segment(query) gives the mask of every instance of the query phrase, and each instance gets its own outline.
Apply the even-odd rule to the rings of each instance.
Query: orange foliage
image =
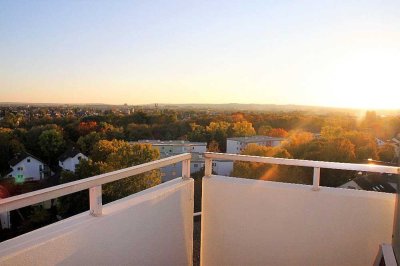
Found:
[[[268,132],[268,136],[275,137],[280,137],[284,138],[288,136],[288,132],[285,130],[281,128],[273,128]]]
[[[97,122],[93,121],[89,121],[91,122],[80,122],[78,126],[78,131],[80,135],[86,135],[93,131],[96,131],[98,124],[97,126]]]

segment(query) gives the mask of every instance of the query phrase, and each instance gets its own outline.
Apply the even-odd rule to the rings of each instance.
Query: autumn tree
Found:
[[[210,124],[206,127],[206,131],[210,140],[211,141],[209,142],[214,141],[218,143],[218,149],[222,151],[226,151],[226,140],[228,136],[229,126],[230,128],[231,124],[227,122],[221,121],[219,122],[210,122]]]
[[[378,159],[378,148],[374,137],[370,134],[365,132],[355,131],[346,131],[342,136],[352,142],[355,146],[355,153],[357,161],[361,162],[365,160],[370,158],[374,159]]]
[[[305,157],[305,152],[307,151],[308,147],[308,146],[314,138],[313,134],[303,131],[292,131],[289,136],[282,144],[283,147],[296,159],[304,159]]]
[[[394,159],[396,155],[394,146],[393,146],[389,144],[384,144],[383,146],[379,147],[378,152],[379,159],[382,161],[388,162],[392,162]]]
[[[232,131],[232,135],[237,137],[241,137],[252,136],[256,134],[255,130],[252,125],[252,123],[245,121],[241,121],[243,122],[237,122],[233,124],[232,125],[231,129]]]
[[[321,137],[325,139],[329,140],[341,137],[343,136],[344,132],[343,128],[339,126],[326,126],[321,129]]]
[[[254,179],[273,180],[277,180],[279,177],[279,167],[273,165],[262,163],[251,162],[247,162],[236,161],[234,164],[232,175],[238,177]],[[287,150],[281,147],[277,147],[263,146],[255,144],[248,144],[241,154],[245,155],[249,155],[267,157],[290,158],[291,156]]]
[[[285,130],[281,128],[273,128],[268,132],[268,136],[272,137],[276,137],[285,138],[288,136],[288,132]]]
[[[272,127],[268,125],[263,125],[261,126],[260,126],[257,132],[260,135],[268,136],[269,133],[272,129]]]
[[[116,127],[106,122],[100,122],[98,127],[99,132],[103,133],[108,140],[119,139],[124,139],[124,132],[122,127]]]
[[[220,152],[219,145],[217,141],[213,140],[208,144],[207,151],[212,152]]]
[[[89,134],[89,133],[97,130],[98,126],[97,122],[93,121],[90,121],[86,122],[80,122],[78,126],[77,130],[81,136],[83,136]]]
[[[187,136],[189,141],[199,141],[203,142],[207,141],[207,136],[206,129],[205,127],[195,123],[190,123],[190,126],[191,130],[188,134]]]

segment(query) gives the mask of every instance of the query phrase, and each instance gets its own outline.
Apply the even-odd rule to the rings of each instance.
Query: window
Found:
[[[23,169],[23,167],[18,167],[17,169],[18,171],[22,171]]]
[[[198,164],[194,164],[194,168],[198,168]]]
[[[82,157],[80,156],[78,156],[77,160],[78,158],[78,161],[80,161]]]
[[[31,162],[30,158],[28,158],[27,161],[29,164]]]

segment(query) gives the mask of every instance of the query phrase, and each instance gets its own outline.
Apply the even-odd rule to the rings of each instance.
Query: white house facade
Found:
[[[176,140],[169,140],[165,141],[157,140],[139,140],[138,143],[146,143],[150,144],[155,148],[157,148],[160,152],[160,154],[180,154],[189,152],[190,153],[202,153],[206,152],[207,147],[207,143],[205,142],[195,142]]]
[[[87,159],[89,158],[77,150],[73,149],[68,151],[59,157],[59,166],[64,170],[72,172],[75,172],[77,166],[82,159],[88,160]]]
[[[26,154],[21,155],[14,159],[10,162],[10,166],[13,170],[7,176],[15,178],[15,183],[22,183],[26,181],[38,181],[44,179],[44,173],[45,165],[43,162],[31,155],[26,153]]]

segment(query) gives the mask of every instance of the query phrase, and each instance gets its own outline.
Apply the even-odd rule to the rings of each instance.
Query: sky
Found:
[[[400,1],[283,1],[122,1],[39,1],[1,0],[0,5],[0,102],[141,104],[154,103],[228,103],[291,104],[361,108],[400,108]]]

